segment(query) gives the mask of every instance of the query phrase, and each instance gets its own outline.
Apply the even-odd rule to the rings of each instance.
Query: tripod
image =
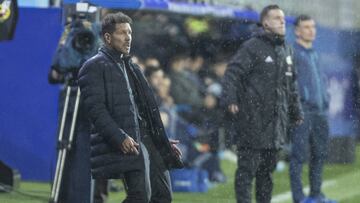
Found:
[[[58,154],[56,168],[55,175],[52,187],[49,203],[58,203],[59,199],[59,195],[63,178],[64,168],[66,161],[67,152],[71,150],[73,143],[74,133],[76,122],[79,104],[80,96],[80,88],[76,85],[74,85],[69,82],[65,84],[66,94],[64,106],[62,114],[59,132],[58,137]],[[68,113],[69,103],[71,88],[76,88],[76,92],[75,103],[73,112],[72,117],[69,136],[65,139],[64,133],[66,118]]]

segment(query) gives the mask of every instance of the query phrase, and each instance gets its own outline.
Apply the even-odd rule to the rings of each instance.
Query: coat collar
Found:
[[[259,34],[259,38],[263,39],[268,42],[275,46],[279,46],[280,44],[280,46],[285,44],[285,38],[286,37],[282,36],[272,33],[267,33],[265,32],[260,35]]]
[[[131,59],[131,55],[125,55],[120,53],[114,49],[110,47],[103,45],[102,45],[99,50],[100,51],[102,52],[114,60],[118,63],[123,61],[127,62]]]
[[[315,50],[311,47],[312,48],[306,48],[297,42],[295,42],[293,46],[294,48],[305,52],[312,52]]]

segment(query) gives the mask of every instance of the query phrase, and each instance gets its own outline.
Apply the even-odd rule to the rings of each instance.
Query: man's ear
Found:
[[[109,33],[105,33],[104,36],[105,41],[107,44],[111,44],[111,35]]]
[[[262,24],[264,28],[268,28],[269,27],[266,21],[264,20]]]

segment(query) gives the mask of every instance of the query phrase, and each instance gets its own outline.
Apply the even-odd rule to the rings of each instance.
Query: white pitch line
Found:
[[[289,191],[276,195],[273,197],[271,202],[274,203],[279,203],[287,201],[292,199],[291,191]],[[330,187],[336,185],[336,180],[327,180],[329,181],[324,181],[322,184],[322,188]],[[310,190],[309,186],[308,186],[304,188],[305,195],[306,194],[308,194]]]

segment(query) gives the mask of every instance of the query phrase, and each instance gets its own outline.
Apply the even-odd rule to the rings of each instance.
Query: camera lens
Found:
[[[75,35],[72,41],[72,45],[75,50],[81,53],[85,53],[90,50],[93,46],[95,37],[92,32],[88,31],[81,31]]]

